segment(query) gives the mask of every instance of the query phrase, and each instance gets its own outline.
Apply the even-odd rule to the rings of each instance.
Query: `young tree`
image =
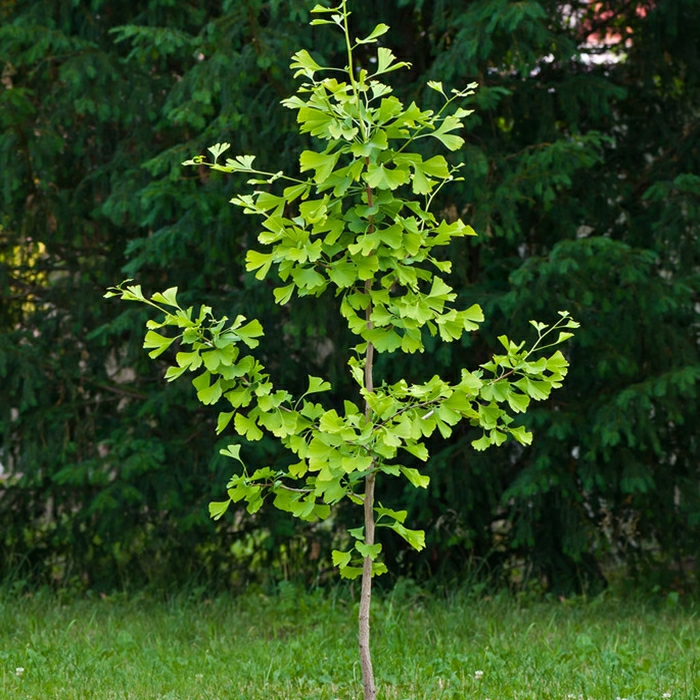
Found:
[[[420,146],[437,142],[450,151],[458,151],[465,142],[457,133],[470,111],[454,105],[473,94],[476,84],[447,93],[439,81],[428,84],[443,100],[437,112],[402,103],[379,77],[409,65],[397,60],[390,49],[380,46],[366,67],[355,56],[385,34],[389,26],[380,24],[365,38],[352,39],[346,0],[334,8],[315,7],[313,25],[336,25],[344,38],[347,64],[341,69],[319,65],[306,50],[297,51],[290,66],[302,80],[296,94],[282,103],[296,113],[300,132],[316,138],[317,147],[299,154],[300,177],[255,167],[252,155],[239,155],[219,163],[229,144],[211,146],[212,162],[198,156],[185,164],[247,175],[255,190],[231,200],[246,213],[262,217],[261,250],[248,250],[246,267],[261,281],[276,270],[275,301],[284,306],[296,295],[318,297],[330,289],[339,300],[339,311],[359,343],[348,349],[348,365],[361,401],[345,398],[342,410],[325,407],[310,396],[331,390],[330,382],[309,375],[307,391],[299,398],[276,386],[260,360],[248,351],[257,347],[264,330],[258,320],[217,318],[208,306],[181,308],[175,287],[147,298],[138,285],[123,283],[106,294],[151,305],[163,315],[148,322],[144,345],[155,359],[177,341],[181,347],[165,376],[170,382],[188,372],[196,375],[192,382],[202,404],[226,406],[218,415],[218,434],[232,422],[237,435],[255,442],[266,432],[275,436],[290,453],[289,464],[247,469],[240,455],[241,444],[231,444],[221,453],[241,463],[241,469],[229,480],[226,500],[210,504],[211,517],[221,518],[232,502],[246,501],[248,512],[255,513],[267,498],[278,508],[305,520],[329,519],[335,505],[347,499],[363,510],[363,523],[349,532],[353,545],[332,555],[343,577],[362,579],[359,619],[359,645],[365,699],[377,697],[369,645],[372,577],[386,571],[375,535],[377,525],[390,528],[417,550],[424,546],[424,532],[406,527],[406,511],[385,507],[374,498],[376,480],[383,476],[402,476],[415,487],[427,488],[429,475],[400,463],[403,452],[427,462],[425,439],[437,431],[446,439],[461,420],[483,430],[472,444],[478,450],[503,443],[510,434],[521,444],[530,444],[531,434],[510,415],[525,412],[531,400],[547,399],[552,389],[560,386],[569,365],[559,350],[547,355],[534,354],[565,341],[577,325],[563,310],[552,327],[532,321],[538,339],[529,347],[500,336],[504,351],[472,371],[462,368],[460,380],[452,384],[435,375],[420,383],[375,381],[375,353],[424,353],[429,336],[449,343],[477,329],[484,316],[478,304],[460,311],[451,305],[457,296],[445,278],[452,265],[440,255],[440,248],[475,232],[460,220],[441,220],[429,209],[437,191],[456,179],[460,165],[451,167],[442,155],[425,156]]]

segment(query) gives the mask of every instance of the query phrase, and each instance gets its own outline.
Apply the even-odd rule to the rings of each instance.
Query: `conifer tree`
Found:
[[[2,566],[13,570],[21,560],[49,576],[57,558],[91,585],[115,585],[121,575],[151,581],[168,569],[168,561],[237,573],[202,544],[214,536],[203,507],[228,469],[224,461],[210,458],[208,412],[186,411],[187,391],[157,382],[158,370],[142,360],[138,332],[144,318],[134,308],[122,314],[101,301],[102,288],[123,275],[135,276],[150,289],[196,277],[190,293],[216,307],[246,304],[268,329],[268,344],[285,337],[292,350],[266,344],[269,359],[290,391],[296,391],[294,361],[310,354],[319,361],[313,371],[344,391],[345,369],[325,343],[332,306],[319,314],[303,301],[292,309],[267,309],[265,291],[241,284],[243,250],[250,245],[249,222],[226,205],[234,185],[203,170],[183,173],[180,162],[216,142],[231,141],[233,152],[280,156],[289,171],[299,146],[291,113],[275,106],[294,89],[285,64],[298,43],[309,46],[329,63],[341,62],[342,45],[304,26],[312,3],[295,0],[181,3],[111,0],[87,5],[27,0],[0,3],[0,197],[0,385]],[[645,554],[635,543],[653,539],[664,556],[681,558],[697,549],[696,443],[690,426],[697,422],[697,220],[698,7],[687,0],[624,3],[407,0],[356,16],[358,35],[366,35],[379,20],[392,26],[393,51],[414,70],[396,74],[396,96],[434,108],[440,96],[424,87],[430,79],[457,86],[479,81],[462,153],[464,179],[436,197],[436,209],[459,216],[480,234],[473,244],[448,251],[460,307],[482,302],[487,320],[477,341],[444,347],[435,357],[435,371],[446,377],[467,358],[484,362],[506,328],[521,336],[517,318],[541,317],[543,309],[569,308],[583,326],[572,347],[572,371],[563,390],[529,418],[539,437],[531,449],[473,454],[469,429],[455,431],[447,447],[433,449],[431,491],[410,493],[409,518],[428,524],[423,557],[384,545],[389,564],[414,574],[488,555],[494,566],[516,553],[563,591],[576,585],[588,553],[609,549],[630,562]],[[294,535],[290,522],[260,514],[231,536],[244,539],[256,531],[276,544]],[[185,447],[171,436],[187,414],[192,429]],[[410,360],[387,369],[411,374]]]

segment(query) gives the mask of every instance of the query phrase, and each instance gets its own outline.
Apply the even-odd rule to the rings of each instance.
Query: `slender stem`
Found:
[[[372,586],[372,559],[365,556],[363,563],[361,594],[359,616],[359,650],[363,684],[364,700],[376,700],[376,690],[370,650],[370,613]],[[365,544],[370,545],[374,544],[375,525],[373,504],[374,500],[375,472],[372,472],[366,477],[364,503],[365,533]]]
[[[376,700],[376,691],[370,649],[370,615],[372,584],[372,558],[365,557],[363,563],[359,620],[359,651],[362,675],[364,700]],[[350,38],[346,0],[342,0],[341,6],[348,61],[347,72],[357,105],[360,134],[363,143],[368,141],[367,129],[363,118],[359,91],[354,77],[353,50]],[[364,525],[365,543],[370,546],[374,544],[375,531],[374,510],[374,493],[376,474],[371,467],[365,479],[364,512]],[[368,342],[365,356],[364,387],[367,392],[373,392],[373,370],[374,348],[372,343]],[[372,327],[371,315],[372,306],[370,297],[366,310],[366,326],[369,331]],[[373,191],[368,185],[366,189],[368,207],[373,206]],[[372,287],[372,278],[365,281],[364,293],[369,297]],[[369,419],[370,411],[369,402],[365,401],[365,416]],[[371,217],[368,231],[371,233],[375,228]],[[369,165],[368,157],[365,164]]]
[[[359,618],[359,650],[363,682],[364,700],[376,700],[376,692],[370,648],[370,613],[372,586],[372,561],[371,557],[364,557],[363,564]],[[375,471],[370,471],[365,480],[364,509],[364,543],[370,546],[374,544],[375,531],[374,510],[374,491],[376,476]],[[364,386],[367,391],[373,392],[373,368],[374,348],[372,343],[368,342],[366,352],[364,374]],[[368,330],[372,328],[371,314],[372,306],[370,301],[366,310],[366,322]],[[366,280],[365,285],[365,293],[369,295],[371,288],[371,280]],[[370,410],[369,403],[365,400],[365,415],[369,418]]]
[[[374,392],[372,371],[373,369],[374,347],[372,343],[368,341],[366,356],[364,379],[365,389],[369,392]],[[366,326],[369,331],[373,326],[371,319],[372,308],[371,297],[366,308]],[[366,186],[367,205],[371,209],[373,206],[373,191],[370,186]],[[372,287],[372,279],[365,280],[365,294],[369,297]],[[369,218],[370,223],[368,229],[370,236],[374,231],[374,218],[371,214]],[[365,415],[369,417],[369,406],[365,402]],[[369,168],[369,158],[367,156],[364,161]]]
[[[347,72],[356,102],[358,111],[358,122],[363,143],[368,140],[367,128],[364,120],[362,116],[361,101],[359,92],[355,78],[354,73],[353,48],[351,43],[348,19],[350,14],[347,10],[346,1],[343,0],[342,5],[343,23],[343,27],[345,38],[348,61]]]
[[[363,563],[360,606],[359,615],[359,650],[363,682],[364,700],[376,700],[376,692],[370,648],[370,614],[372,587],[372,569],[373,563],[371,557],[365,557]],[[370,546],[374,544],[375,532],[374,509],[374,492],[376,477],[376,472],[370,471],[365,480],[364,511],[364,524],[365,544]],[[364,387],[367,392],[374,392],[373,371],[374,347],[372,343],[368,341],[366,351],[364,373]],[[371,296],[365,314],[367,330],[371,329],[373,325],[371,320],[372,306]],[[369,185],[366,189],[368,206],[373,206],[373,192]],[[372,287],[372,279],[367,279],[365,283],[365,294],[369,297]],[[369,402],[365,401],[365,416],[369,419],[370,411]],[[374,230],[373,216],[370,220],[369,233]]]

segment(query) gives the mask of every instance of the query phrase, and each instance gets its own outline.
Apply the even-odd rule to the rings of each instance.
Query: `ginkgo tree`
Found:
[[[560,386],[569,365],[561,351],[543,352],[566,340],[577,325],[564,310],[552,326],[532,321],[537,337],[531,345],[500,336],[503,352],[473,370],[463,369],[456,384],[434,375],[421,383],[374,381],[374,353],[423,352],[429,335],[449,343],[477,330],[483,315],[480,307],[455,308],[456,293],[446,280],[452,264],[435,253],[456,239],[476,234],[460,220],[438,220],[430,206],[439,189],[456,179],[460,165],[451,166],[443,155],[424,156],[420,140],[458,152],[464,143],[459,133],[470,111],[454,104],[473,94],[476,84],[447,93],[439,81],[428,84],[443,97],[438,112],[402,103],[379,77],[409,65],[397,60],[389,48],[378,47],[370,69],[357,64],[356,51],[361,45],[376,44],[389,28],[381,23],[366,38],[352,39],[346,0],[333,8],[315,6],[313,24],[339,27],[345,40],[347,64],[341,69],[319,65],[305,49],[294,54],[291,67],[301,82],[296,94],[281,103],[296,112],[300,133],[315,137],[316,148],[300,152],[298,176],[258,168],[252,154],[225,158],[228,143],[210,147],[211,161],[200,155],[184,164],[244,175],[254,189],[231,202],[261,220],[260,249],[247,251],[246,267],[258,280],[273,277],[275,302],[288,305],[295,295],[316,297],[331,290],[339,300],[339,311],[358,343],[348,349],[348,369],[357,386],[356,396],[344,399],[341,410],[325,407],[318,395],[331,391],[329,381],[309,375],[307,392],[297,397],[278,387],[254,353],[264,330],[256,319],[217,317],[209,306],[181,308],[175,287],[148,297],[128,280],[106,294],[146,304],[159,311],[158,320],[148,320],[144,346],[155,359],[176,343],[177,351],[165,375],[168,382],[189,374],[200,402],[218,408],[217,434],[229,429],[250,442],[272,434],[291,454],[288,465],[246,467],[238,441],[221,451],[240,465],[228,483],[225,500],[209,504],[212,518],[221,518],[232,503],[244,502],[252,514],[267,502],[306,521],[325,520],[345,498],[363,510],[363,522],[349,532],[352,547],[331,553],[342,577],[362,579],[359,618],[359,646],[365,700],[377,697],[369,645],[372,577],[386,572],[374,528],[387,526],[417,550],[424,548],[424,532],[406,525],[406,511],[375,502],[375,483],[381,477],[403,477],[419,489],[429,486],[429,474],[401,463],[403,454],[428,462],[425,440],[437,431],[446,439],[461,420],[481,429],[481,436],[471,443],[479,451],[504,442],[509,435],[526,446],[533,436],[513,418]]]

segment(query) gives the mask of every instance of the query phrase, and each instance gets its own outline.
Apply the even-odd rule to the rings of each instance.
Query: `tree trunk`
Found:
[[[370,614],[372,579],[372,559],[365,556],[363,564],[361,595],[359,614],[359,649],[363,684],[364,700],[376,700],[376,691],[370,649]],[[374,528],[375,528],[373,507],[374,497],[375,474],[371,473],[366,478],[364,510],[365,522],[365,541],[368,546],[374,544]]]
[[[373,563],[371,557],[364,557],[363,567],[359,616],[359,650],[363,683],[364,700],[376,700],[376,691],[370,649],[370,615],[372,584],[372,569]],[[365,543],[370,546],[374,544],[375,531],[374,510],[374,492],[376,473],[371,469],[365,480],[364,511],[364,527]],[[373,366],[374,348],[372,343],[368,343],[365,357],[364,382],[365,389],[369,392],[373,392]],[[368,329],[372,327],[371,314],[372,306],[370,302],[366,310],[366,319]],[[365,290],[368,295],[371,289],[372,280],[367,280],[365,284]],[[365,414],[369,417],[370,410],[369,405],[365,401]],[[372,191],[368,187],[368,202],[372,203]]]

